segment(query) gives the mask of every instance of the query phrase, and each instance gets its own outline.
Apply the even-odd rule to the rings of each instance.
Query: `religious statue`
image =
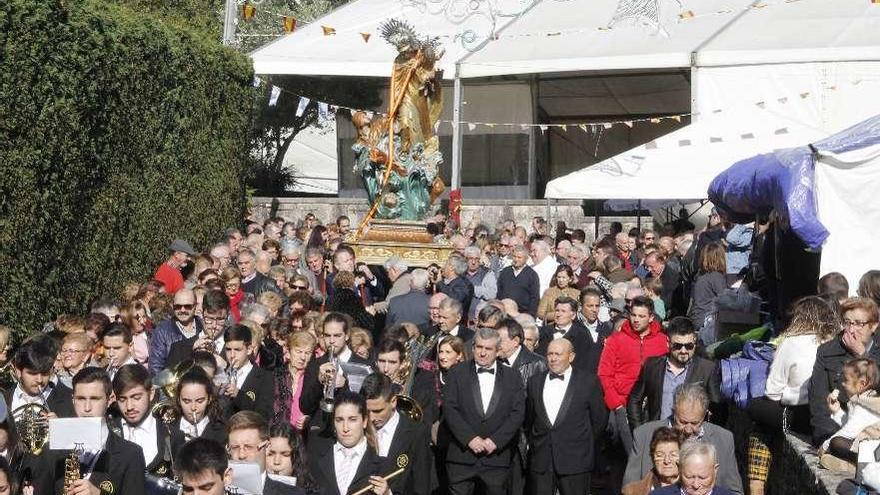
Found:
[[[382,37],[397,48],[398,55],[394,61],[389,93],[389,107],[386,115],[373,117],[362,111],[353,113],[352,120],[358,131],[358,138],[352,148],[355,153],[355,171],[362,179],[372,207],[366,218],[422,220],[429,214],[429,208],[446,187],[439,174],[439,168],[443,160],[435,130],[442,108],[441,74],[434,67],[444,53],[437,38],[419,38],[411,26],[403,22],[393,19],[381,25]]]

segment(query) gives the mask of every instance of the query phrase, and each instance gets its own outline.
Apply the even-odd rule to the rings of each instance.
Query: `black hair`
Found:
[[[694,335],[696,333],[696,329],[691,319],[683,316],[678,316],[670,319],[666,332],[669,337],[672,337],[673,335],[686,336]]]
[[[348,318],[341,313],[337,312],[328,312],[323,321],[322,328],[322,332],[326,324],[332,322],[343,323],[343,330],[344,334],[348,335],[350,330],[350,326]]]
[[[230,304],[229,297],[222,290],[216,289],[210,290],[204,295],[202,305],[203,312],[214,312],[222,310],[230,310]]]
[[[593,296],[598,297],[601,302],[602,295],[600,291],[596,288],[592,287],[586,287],[579,293],[579,299],[582,304],[584,299],[584,298],[588,296]]]
[[[227,453],[223,445],[214,440],[203,437],[198,437],[186,443],[180,450],[175,458],[173,468],[176,477],[182,478],[186,475],[196,476],[206,471],[223,476],[228,468]]]
[[[390,378],[383,373],[379,372],[374,372],[367,376],[364,380],[361,387],[360,393],[365,400],[372,400],[381,398],[389,402],[394,397],[394,387]]]
[[[375,350],[376,356],[380,354],[390,353],[395,351],[399,353],[399,358],[402,362],[406,355],[406,350],[403,344],[399,341],[386,338],[379,343]]]
[[[28,369],[33,372],[43,374],[52,372],[57,352],[57,348],[53,348],[45,338],[38,338],[34,337],[27,340],[16,350],[12,360],[14,367],[20,370]]]
[[[119,323],[114,323],[106,330],[102,336],[102,339],[106,337],[112,337],[123,336],[123,342],[127,344],[132,344],[132,335],[130,329],[126,325]]]
[[[554,302],[554,307],[560,304],[564,304],[569,306],[573,312],[577,313],[578,309],[578,302],[574,299],[570,297],[564,295],[557,298]]]
[[[227,326],[224,332],[224,342],[229,342],[238,341],[243,342],[247,345],[251,345],[253,341],[253,337],[251,329],[244,325],[237,324],[233,325]]]
[[[498,330],[502,329],[506,329],[508,337],[511,339],[518,338],[521,344],[524,340],[524,331],[520,323],[512,318],[506,318],[500,322],[497,326]]]
[[[356,406],[360,415],[364,418],[368,418],[368,413],[366,405],[366,400],[362,394],[345,390],[336,393],[333,406],[334,416],[337,409],[343,405],[352,405]],[[330,422],[331,425],[333,423],[332,418]]]
[[[269,438],[286,438],[292,451],[292,461],[293,475],[297,480],[297,487],[304,489],[308,493],[318,493],[317,486],[309,471],[308,464],[308,453],[302,435],[297,431],[287,422],[283,422],[273,425],[270,429]]]
[[[139,364],[128,364],[119,368],[112,381],[112,388],[114,393],[118,396],[122,394],[127,390],[133,387],[140,385],[144,387],[148,392],[151,388],[153,384],[148,370],[143,366]]]
[[[649,297],[641,295],[643,296],[637,296],[632,299],[631,305],[631,309],[637,307],[643,307],[649,310],[650,314],[654,314],[654,303]]]
[[[107,397],[111,396],[112,389],[110,379],[106,371],[100,368],[92,366],[88,366],[76,373],[72,380],[72,385],[74,392],[77,385],[83,384],[100,383],[103,385]]]
[[[179,400],[182,388],[186,385],[194,384],[201,385],[205,388],[208,399],[208,404],[206,410],[206,414],[211,421],[218,422],[222,420],[223,414],[216,390],[211,379],[203,369],[195,365],[180,377],[175,390],[177,399],[173,405],[179,417],[183,417],[182,410]]]
[[[216,372],[217,368],[217,364],[216,360],[214,356],[211,352],[204,350],[199,350],[192,353],[190,361],[195,365],[203,369],[208,367]]]

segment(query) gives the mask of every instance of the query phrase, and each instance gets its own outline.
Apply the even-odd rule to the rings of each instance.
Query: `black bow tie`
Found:
[[[508,366],[512,365],[511,364],[507,358],[502,358],[498,360],[504,365]]]
[[[556,379],[563,380],[564,380],[564,374],[555,374],[557,373],[550,372],[549,375],[549,379],[552,380]]]
[[[477,370],[478,374],[481,373],[486,373],[493,374],[494,376],[495,371],[493,368],[489,368],[479,367]]]
[[[554,333],[560,333],[564,334],[568,331],[567,330],[559,328],[556,328],[554,331]]]

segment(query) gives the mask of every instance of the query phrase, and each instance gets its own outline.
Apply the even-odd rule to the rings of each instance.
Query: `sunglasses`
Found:
[[[695,343],[671,343],[671,348],[674,350],[678,350],[685,349],[689,351],[694,350],[695,348]]]
[[[173,307],[176,310],[184,309],[186,310],[190,310],[194,308],[194,304],[174,304]]]

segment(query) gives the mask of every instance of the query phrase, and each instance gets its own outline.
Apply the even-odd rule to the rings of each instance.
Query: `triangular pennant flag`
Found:
[[[304,97],[300,97],[300,98],[296,111],[296,117],[302,117],[306,109],[306,108],[310,101],[308,98]]]
[[[253,18],[256,10],[255,6],[248,3],[245,3],[242,7],[242,16],[244,20],[249,20]]]
[[[682,20],[685,20],[693,18],[695,14],[692,10],[687,10],[685,11],[684,11],[679,14],[679,18]]]
[[[781,104],[784,104],[788,102],[788,98],[787,97],[777,98],[777,102]]]
[[[567,132],[567,125],[562,125],[561,128],[564,131],[562,132]]]
[[[336,34],[336,29],[328,26],[321,26],[323,33],[325,36],[334,35]]]
[[[781,128],[774,131],[775,136],[776,135],[783,135],[788,134],[788,129],[786,128]]]
[[[520,126],[522,130],[528,130],[530,126],[527,124],[521,124]]]
[[[548,126],[546,125],[539,125],[540,131],[541,129],[542,135],[548,128]]]
[[[550,32],[552,33],[547,33],[547,36],[558,36],[562,34],[561,32]]]
[[[325,121],[330,119],[328,104],[323,102],[319,102],[318,107],[319,119]]]
[[[363,32],[360,33],[360,34],[366,44],[367,41],[368,43],[371,36],[371,33]]]
[[[671,118],[674,120],[680,123],[681,121],[681,116],[677,115],[676,115]]]
[[[587,133],[589,132],[588,128],[586,124],[579,124],[578,127],[583,131]]]
[[[723,142],[723,138],[719,137],[710,137],[710,143],[719,143]]]
[[[759,101],[755,103],[756,106],[763,109],[764,108],[766,107],[766,103],[763,101]]]
[[[691,140],[687,139],[682,139],[684,140],[679,140],[678,145],[679,143],[679,147],[683,147],[690,146],[691,144]]]
[[[623,122],[627,127],[632,128],[634,124],[633,123],[632,121],[625,121]]]
[[[285,33],[291,33],[295,31],[297,22],[297,18],[290,16],[283,16],[282,18],[283,24],[283,28]]]
[[[477,127],[475,123],[470,123],[470,121],[467,125],[469,131],[474,131],[476,128]]]
[[[803,92],[805,93],[800,93],[799,97],[800,96],[803,99],[805,99],[810,96],[810,93],[808,92]]]
[[[755,137],[753,133],[744,133],[746,134],[741,134],[741,139],[746,140],[750,139],[754,139]]]
[[[652,141],[647,143],[646,142],[645,147],[647,149],[657,149],[658,147],[656,141]]]
[[[490,128],[494,128],[496,125],[496,123],[486,123],[485,125]]]
[[[268,104],[271,107],[275,106],[281,93],[281,88],[277,86],[272,86],[270,93],[270,96]]]
[[[255,88],[259,87],[262,81],[261,80],[258,76],[254,76],[253,83],[253,87]]]
[[[606,129],[611,129],[613,125],[612,123],[604,123],[603,126]]]
[[[650,121],[651,123],[656,124],[660,123],[660,119],[658,118],[651,118]]]

